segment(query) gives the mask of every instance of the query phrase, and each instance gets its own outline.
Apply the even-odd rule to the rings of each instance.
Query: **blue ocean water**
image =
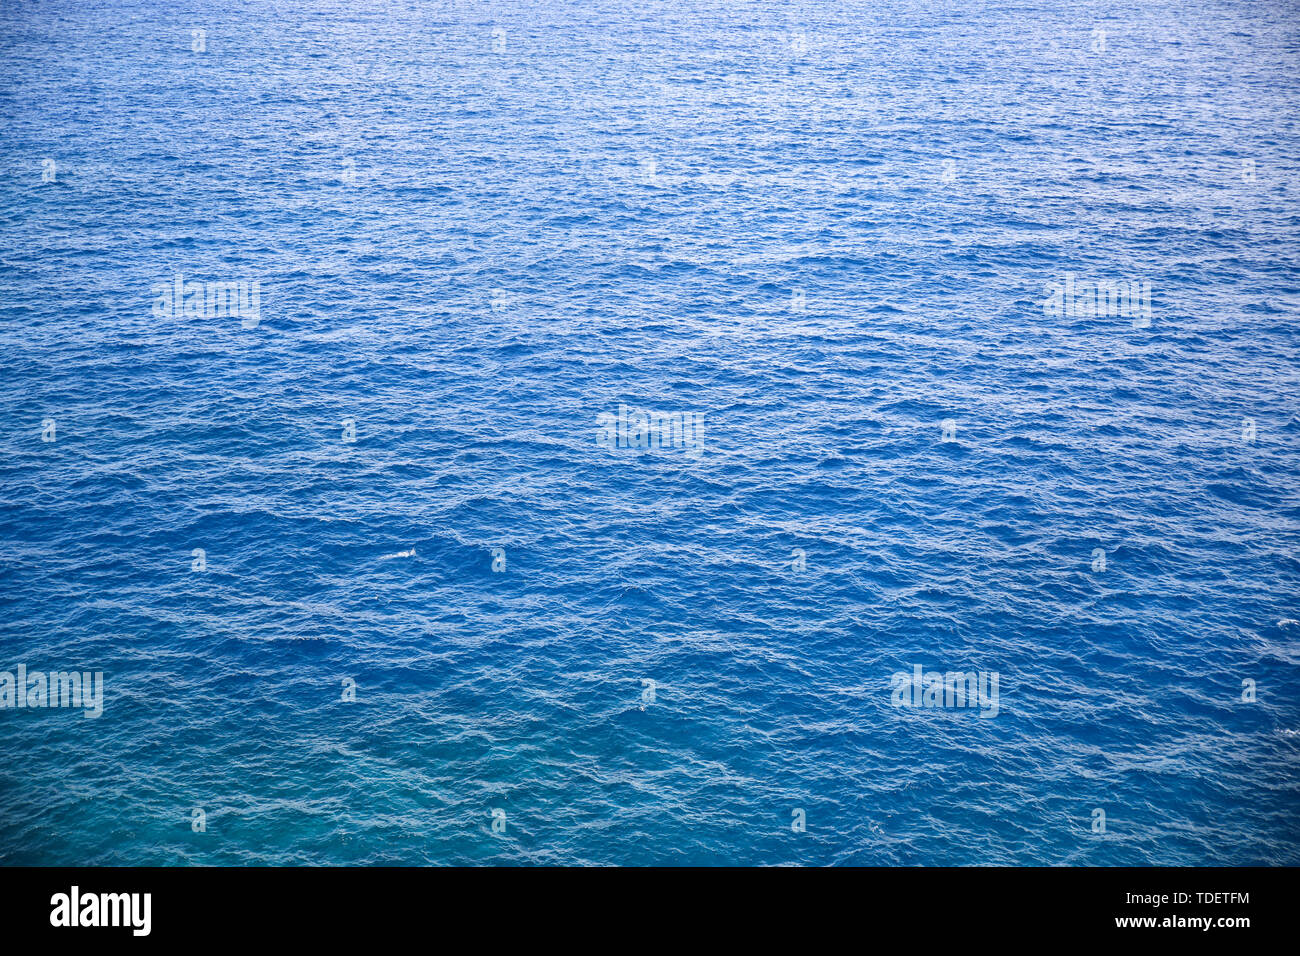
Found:
[[[11,1],[0,7],[0,543],[0,670],[104,672],[102,717],[71,708],[0,708],[0,861],[9,864],[1300,864],[1297,334],[1300,17],[1283,2],[921,2],[168,3]],[[894,706],[891,675],[914,669],[999,674],[998,711]],[[638,453],[602,446],[598,419],[621,408],[702,416],[702,442]],[[1051,282],[1147,282],[1150,313],[1090,315],[1044,308]],[[159,307],[178,274],[184,283],[258,282],[256,318]]]

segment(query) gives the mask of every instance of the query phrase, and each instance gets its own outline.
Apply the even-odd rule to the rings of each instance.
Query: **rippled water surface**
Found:
[[[1297,864],[1300,655],[1297,363],[1300,15],[1283,2],[753,3],[163,3],[22,1],[0,9],[0,669],[103,671],[104,710],[0,709],[0,861],[11,864],[604,863],[719,864]],[[637,455],[600,447],[597,418],[620,407],[703,415],[702,454],[675,446]],[[999,710],[894,707],[890,675],[914,668],[999,674]],[[1064,278],[1148,282],[1151,316],[1050,314],[1043,299]],[[157,312],[158,286],[184,281],[260,283],[258,320]]]

